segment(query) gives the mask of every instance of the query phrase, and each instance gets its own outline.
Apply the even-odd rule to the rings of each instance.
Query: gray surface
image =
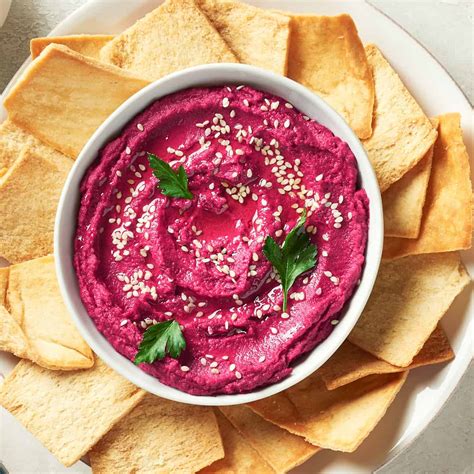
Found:
[[[474,3],[470,0],[428,0],[420,1],[398,0],[371,0],[370,2],[397,22],[425,46],[445,67],[464,91],[472,104],[474,100],[473,41],[473,25]],[[474,365],[469,370],[457,389],[440,414],[411,446],[385,468],[379,470],[377,474],[414,473],[450,473],[457,474],[474,472],[474,443],[473,439],[474,423]],[[28,42],[31,37],[45,35],[62,19],[79,6],[86,0],[13,0],[11,11],[6,23],[0,30],[0,91],[4,88],[15,72],[28,55]]]

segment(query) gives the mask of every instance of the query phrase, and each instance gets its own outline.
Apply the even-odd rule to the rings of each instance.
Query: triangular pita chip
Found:
[[[374,101],[374,84],[371,71],[366,58],[365,52],[353,20],[349,15],[344,14],[337,16],[292,15],[290,45],[288,59],[288,76],[320,95],[342,115],[360,138],[370,137],[372,133],[372,116]]]
[[[6,297],[6,308],[21,330],[28,344],[27,358],[44,367],[50,369],[70,370],[91,367],[94,362],[93,353],[78,332],[63,302],[57,281],[53,257],[51,255],[9,267],[9,279]]]
[[[458,253],[441,253],[404,257],[406,258],[382,262],[371,295],[361,316],[349,337],[349,341],[380,359],[397,366],[406,367],[410,365],[456,297],[471,281],[461,261]]]
[[[29,67],[6,98],[4,104],[12,121],[44,142],[72,158],[76,158],[86,142],[97,128],[118,106],[148,83],[118,68],[103,63],[75,52],[61,45],[51,44],[44,51]]]
[[[19,156],[21,152],[25,147],[46,158],[54,162],[60,162],[63,160],[69,161],[69,158],[45,144],[13,123],[9,120],[5,120],[0,126],[0,170],[4,169],[5,173]]]
[[[30,42],[30,49],[33,60],[40,55],[43,50],[50,44],[59,44],[67,47],[83,55],[99,59],[100,50],[110,41],[115,37],[112,35],[87,35],[77,35],[33,38]]]
[[[287,62],[290,33],[290,18],[279,13],[259,8],[243,3],[231,0],[198,0],[197,4],[223,38],[240,62],[261,67],[285,76],[287,72]]]
[[[146,393],[120,376],[98,359],[90,370],[68,371],[50,371],[23,359],[6,378],[0,389],[0,404],[9,411],[65,466],[71,466],[95,445],[120,419],[126,415],[139,403]]]
[[[56,210],[63,184],[72,165],[72,160],[61,155],[57,160],[55,156],[41,155],[27,146],[22,152],[19,157],[0,179],[0,256],[5,258],[12,263],[16,263],[51,253],[53,249],[53,233]]]
[[[329,390],[333,390],[339,387],[371,375],[401,372],[407,369],[392,365],[375,357],[369,353],[346,341],[330,359],[321,367],[320,372],[322,378]],[[454,358],[454,353],[442,328],[438,326],[426,342],[421,350],[414,358],[412,362],[407,368],[411,370],[418,367],[446,362]]]
[[[224,457],[198,472],[201,474],[246,474],[250,473],[267,474],[275,474],[275,472],[259,453],[252,447],[219,410],[216,410],[216,415],[223,444],[225,455]]]
[[[423,158],[409,171],[399,180],[392,184],[389,189],[382,194],[382,198],[384,217],[384,235],[406,238],[417,238],[419,234],[420,230],[424,204],[431,172],[434,144],[433,144]],[[431,119],[436,129],[438,123],[438,119]]]
[[[337,451],[353,452],[370,433],[383,416],[405,381],[408,371],[401,373],[371,376],[331,391],[327,389],[322,379],[317,373],[295,386],[279,394],[250,404],[251,408],[266,419],[291,432],[303,437],[314,445]]]
[[[375,101],[373,127],[373,133],[371,137],[362,141],[376,173],[381,191],[385,191],[418,163],[425,155],[436,139],[436,132],[431,123],[410,93],[406,88],[397,74],[383,56],[376,46],[369,44],[366,48],[367,58],[372,69],[375,83]]]
[[[9,275],[9,267],[0,268],[0,350],[9,352],[19,357],[25,357],[28,350],[28,344],[25,336],[19,325],[7,310],[5,306]]]
[[[314,454],[321,449],[308,443],[301,437],[294,435],[272,423],[262,418],[249,408],[243,405],[236,405],[234,406],[220,407],[220,409],[226,417],[253,448],[257,450],[260,454],[277,473],[284,473],[303,463]]]
[[[470,248],[472,241],[473,198],[470,177],[469,157],[463,141],[460,123],[460,115],[453,113],[438,117],[439,121],[439,134],[434,149],[432,168],[423,213],[419,235],[417,239],[385,238],[383,257],[387,259],[398,258],[407,255],[450,251]]]
[[[116,424],[88,453],[93,473],[119,473],[123,472],[146,473],[186,473],[195,472],[219,459],[223,458],[224,452],[215,416],[212,408],[178,403],[147,394],[143,400],[125,417]]]
[[[193,0],[168,0],[118,36],[117,36],[102,49],[101,54],[102,60],[133,72],[146,79],[152,81],[171,73],[185,68],[202,64],[226,62],[239,62],[225,42],[198,7]]]

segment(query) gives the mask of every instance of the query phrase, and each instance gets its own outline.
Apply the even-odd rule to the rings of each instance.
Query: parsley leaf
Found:
[[[188,179],[184,167],[181,165],[176,172],[172,169],[170,165],[152,153],[148,153],[148,159],[154,175],[159,180],[158,185],[164,195],[176,198],[192,199],[193,195],[188,188]]]
[[[288,292],[298,276],[316,266],[316,255],[317,251],[316,246],[312,244],[304,229],[304,225],[306,221],[306,211],[300,218],[295,226],[286,237],[281,248],[272,237],[267,236],[263,249],[265,256],[269,260],[280,275],[284,295],[283,304],[283,311],[286,311],[287,307]]]
[[[139,346],[139,350],[134,359],[134,363],[138,364],[143,362],[152,363],[156,360],[160,360],[164,358],[167,353],[173,358],[177,359],[186,347],[186,343],[180,327],[177,321],[173,320],[168,320],[151,326],[144,332],[142,341]]]

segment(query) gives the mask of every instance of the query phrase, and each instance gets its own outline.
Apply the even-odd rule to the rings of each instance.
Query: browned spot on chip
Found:
[[[167,1],[116,37],[102,49],[101,56],[102,60],[131,71],[151,81],[158,79],[170,73],[201,64],[228,62],[239,62],[225,42],[198,7],[193,0],[167,0]]]
[[[43,52],[29,67],[6,98],[4,103],[9,115],[9,119],[47,144],[73,158],[77,157],[83,146],[100,124],[120,105],[133,94],[149,83],[137,78],[125,71],[84,56],[60,45],[51,44]]]
[[[384,215],[384,235],[406,238],[417,238],[420,231],[423,210],[431,171],[434,146],[434,143],[423,158],[409,171],[399,180],[391,185],[389,189],[382,194],[382,198]],[[438,119],[432,119],[433,126],[437,129],[438,123]]]
[[[472,185],[470,179],[469,157],[463,141],[460,123],[460,115],[452,113],[438,117],[439,121],[439,135],[434,147],[433,162],[421,224],[421,228],[417,239],[386,238],[384,244],[384,250],[383,257],[387,259],[398,258],[407,255],[450,251],[470,248],[472,239]]]
[[[91,367],[94,362],[93,353],[78,332],[62,300],[56,276],[53,256],[51,255],[9,267],[9,278],[6,296],[6,308],[22,332],[23,339],[27,340],[28,348],[23,356],[48,369],[72,370]]]
[[[264,419],[247,407],[242,405],[236,406],[220,407],[220,409],[228,419],[253,448],[257,450],[260,454],[276,472],[287,472],[305,461],[321,449],[308,443],[301,437],[294,435],[272,423]]]
[[[343,116],[359,137],[364,138],[370,137],[372,133],[372,115],[374,100],[374,83],[363,46],[352,18],[348,15],[343,14],[335,17],[304,15],[292,15],[290,45],[288,60],[288,76],[319,94]]]
[[[353,452],[370,433],[383,416],[405,381],[408,371],[400,373],[370,376],[329,392],[321,378],[317,373],[295,386],[277,395],[249,404],[251,408],[266,419],[291,432],[303,437],[316,446],[338,451]]]
[[[380,188],[382,192],[388,189],[390,185],[399,180],[423,158],[436,139],[436,131],[418,104],[406,88],[397,74],[383,56],[376,46],[369,44],[366,48],[367,58],[372,69],[375,83],[375,104],[372,137],[362,141],[377,175]]]
[[[321,377],[329,390],[333,390],[341,386],[346,385],[357,380],[370,375],[401,372],[407,369],[395,366],[377,358],[356,346],[347,340],[320,370]],[[421,350],[414,358],[412,362],[407,368],[411,370],[418,367],[445,362],[450,360],[455,356],[444,331],[438,326],[426,342]]]
[[[60,154],[39,155],[36,150],[26,147],[4,176],[0,180],[0,255],[12,263],[16,263],[51,253],[53,249],[53,232],[56,210],[63,184],[72,165],[72,160]]]
[[[282,75],[286,75],[290,27],[290,17],[274,12],[257,8],[251,5],[230,0],[198,0],[197,4],[229,46],[240,62],[265,68]]]
[[[245,439],[234,427],[219,410],[216,410],[216,415],[223,444],[225,455],[224,457],[198,472],[201,474],[245,474],[251,473],[260,474],[275,474],[275,472],[265,460]]]
[[[33,38],[30,42],[30,49],[33,60],[40,55],[43,50],[50,44],[59,44],[67,47],[85,56],[91,57],[99,59],[100,50],[110,41],[115,37],[112,35],[72,35],[68,36],[46,37]]]
[[[350,342],[391,364],[403,367],[409,366],[452,303],[456,296],[470,283],[470,279],[457,253],[443,253],[411,256],[391,261],[382,262],[371,296],[361,316],[349,337]]]
[[[9,411],[65,466],[70,466],[80,459],[116,423],[139,403],[146,393],[118,375],[98,359],[90,370],[68,371],[53,371],[45,369],[27,360],[20,361],[12,372],[8,375],[0,389],[0,404]]]
[[[195,472],[223,457],[224,452],[216,420],[212,408],[183,404],[167,400],[148,394],[130,413],[116,424],[88,453],[93,473],[118,473],[125,472],[144,473],[186,473]]]

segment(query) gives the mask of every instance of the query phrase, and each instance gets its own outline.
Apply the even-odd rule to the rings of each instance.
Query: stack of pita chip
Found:
[[[67,467],[87,454],[94,472],[124,472],[285,473],[322,449],[352,452],[363,442],[386,412],[411,370],[421,366],[448,362],[455,355],[439,322],[456,297],[471,282],[457,251],[471,247],[472,227],[472,192],[467,154],[457,113],[428,118],[376,45],[362,45],[354,22],[347,14],[331,17],[265,10],[232,0],[169,0],[117,36],[94,35],[36,38],[30,43],[33,62],[5,99],[8,119],[0,125],[0,255],[12,265],[0,269],[0,349],[22,358],[0,388],[0,402]],[[93,132],[120,104],[151,81],[190,66],[219,62],[240,62],[262,67],[296,80],[326,99],[346,120],[362,140],[379,180],[385,215],[384,259],[370,300],[349,338],[326,364],[306,380],[284,392],[246,406],[211,408],[184,405],[147,394],[119,376],[94,356],[73,325],[59,293],[52,253],[53,222],[59,196],[70,167]]]

